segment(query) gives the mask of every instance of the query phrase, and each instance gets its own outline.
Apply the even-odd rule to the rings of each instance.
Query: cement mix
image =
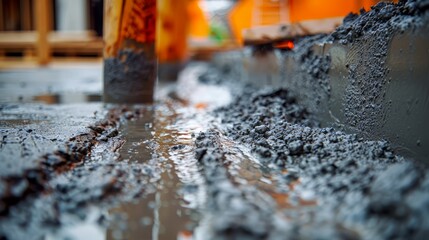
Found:
[[[294,239],[311,238],[384,239],[397,238],[420,239],[426,234],[429,228],[425,214],[429,211],[428,198],[424,196],[427,189],[426,183],[429,178],[429,171],[424,167],[394,154],[388,143],[383,141],[370,141],[329,128],[318,128],[314,121],[306,117],[305,110],[285,89],[268,91],[256,91],[243,95],[230,105],[217,110],[216,114],[222,122],[226,136],[234,139],[237,143],[246,145],[267,167],[272,163],[286,170],[282,177],[288,181],[300,181],[289,193],[290,196],[301,196],[309,193],[319,204],[310,208],[297,207],[293,211],[285,210],[286,214],[295,216],[286,221],[287,229],[276,229],[275,224],[265,227],[258,233],[251,232],[261,227],[260,222],[239,222],[243,224],[233,230],[222,229],[216,234],[229,237],[244,233],[254,239],[278,238],[278,231]],[[196,154],[206,168],[213,168],[216,164],[210,164],[205,161],[222,162],[227,151],[217,144],[219,137],[210,131],[201,135],[196,139],[198,148]],[[230,207],[226,212],[238,212],[242,210],[241,205],[232,205],[225,202],[217,204]],[[235,191],[228,189],[219,188],[216,195],[220,195]],[[276,215],[270,215],[263,223],[275,222]],[[263,214],[268,209],[264,204],[264,208],[256,207],[258,214]],[[314,229],[328,229],[323,235]],[[214,177],[211,173],[206,181]]]
[[[155,58],[141,50],[140,53],[131,49],[127,49],[125,50],[121,50],[116,57],[108,58],[104,59],[104,101],[110,103],[117,103],[121,104],[125,103],[130,104],[153,103],[154,88],[156,80],[157,62]]]

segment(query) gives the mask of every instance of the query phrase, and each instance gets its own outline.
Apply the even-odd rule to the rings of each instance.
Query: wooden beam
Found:
[[[96,36],[95,32],[89,31],[84,31],[82,32],[65,33],[59,32],[52,32],[48,34],[48,43],[50,47],[50,51],[64,51],[80,53],[102,53],[103,46],[103,42],[102,38]],[[38,42],[38,33],[34,31],[22,31],[18,32],[0,32],[0,50],[13,50],[20,51],[28,49],[36,49]]]
[[[50,32],[54,30],[54,11],[53,7],[54,7],[53,1],[55,0],[47,0],[46,3],[47,20],[48,32]]]
[[[37,44],[38,64],[44,65],[48,63],[50,59],[50,48],[48,40],[49,23],[48,16],[49,7],[48,6],[48,0],[36,0],[35,12],[36,24],[36,28],[38,35],[37,40]]]
[[[18,32],[9,31],[5,32],[0,32],[0,49],[4,50],[9,49],[23,49],[34,48],[37,42],[37,33],[33,31],[20,31]]]

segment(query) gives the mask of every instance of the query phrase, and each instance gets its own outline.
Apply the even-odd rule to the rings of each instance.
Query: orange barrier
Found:
[[[189,37],[198,38],[207,38],[209,37],[210,29],[208,20],[205,14],[202,10],[199,4],[202,1],[198,0],[189,0],[188,7],[187,12],[188,10],[189,20]]]
[[[305,20],[317,19],[326,18],[346,16],[348,13],[353,12],[357,13],[362,8],[369,10],[371,6],[379,2],[375,0],[333,0],[329,1],[305,0],[289,0],[290,8],[290,21],[295,22]]]
[[[187,5],[188,1],[178,0],[158,0],[157,32],[156,37],[156,53],[160,62],[178,61],[186,59],[187,54],[187,36],[189,24],[189,19],[187,9]]]
[[[200,0],[158,0],[158,13],[157,26],[156,49],[159,62],[179,62],[185,60],[188,56],[188,37],[201,38],[208,38],[210,30],[208,20],[199,5]]]
[[[242,33],[243,29],[254,27],[256,26],[271,25],[282,23],[291,23],[306,20],[310,20],[326,18],[330,18],[346,16],[348,13],[353,12],[357,13],[362,8],[369,10],[371,6],[377,3],[377,0],[333,0],[329,1],[311,0],[281,0],[277,1],[265,0],[240,0],[228,16],[232,31],[238,43],[243,44]]]

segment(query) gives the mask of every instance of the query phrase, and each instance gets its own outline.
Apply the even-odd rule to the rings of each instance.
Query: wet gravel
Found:
[[[427,166],[399,156],[387,141],[378,141],[329,128],[321,128],[311,112],[317,109],[318,100],[313,107],[302,103],[286,88],[260,90],[244,84],[238,87],[240,81],[227,82],[231,76],[221,71],[215,72],[212,67],[209,74],[203,74],[200,83],[228,85],[234,92],[241,88],[234,101],[229,105],[218,109],[212,114],[219,119],[221,131],[215,129],[202,133],[196,138],[197,151],[196,156],[201,161],[205,172],[220,172],[221,179],[229,179],[228,187],[217,186],[213,198],[230,213],[239,215],[247,211],[261,218],[263,225],[256,221],[243,221],[231,228],[215,227],[214,238],[225,239],[238,236],[244,239],[281,239],[285,237],[292,239],[425,239],[429,231],[429,197],[427,185],[429,174]],[[389,105],[383,102],[388,70],[384,65],[388,50],[388,45],[393,36],[407,30],[417,29],[428,22],[428,1],[400,1],[399,4],[381,3],[375,6],[368,12],[363,11],[358,15],[350,14],[333,34],[307,37],[298,40],[293,51],[284,53],[299,62],[310,84],[318,83],[317,91],[310,94],[313,98],[326,99],[330,92],[327,74],[330,69],[330,58],[318,56],[312,46],[331,42],[343,44],[350,48],[351,54],[359,54],[363,56],[345,63],[348,70],[345,98],[347,123],[366,132],[384,123],[382,114]],[[253,207],[243,209],[230,203],[231,192],[241,192],[235,197],[246,204],[249,200],[239,186],[227,177],[219,165],[230,152],[218,143],[224,137],[232,139],[239,145],[245,145],[261,163],[276,172],[280,169],[281,177],[294,187],[280,189],[288,194],[287,202],[295,207],[281,210],[280,217],[271,204],[258,205],[257,200],[251,201]],[[302,200],[316,201],[316,205],[302,206]],[[210,182],[214,174],[206,175],[206,181]],[[266,212],[276,213],[267,218]],[[256,189],[255,196],[264,191]]]

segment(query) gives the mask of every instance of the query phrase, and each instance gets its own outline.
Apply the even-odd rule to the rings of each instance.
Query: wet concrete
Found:
[[[126,103],[131,104],[152,103],[153,99],[157,68],[157,60],[154,56],[154,44],[152,43],[139,50],[135,50],[132,48],[125,49],[118,52],[117,56],[104,59],[104,78],[103,82],[104,90],[104,102],[111,103]]]
[[[297,46],[301,46],[290,59],[284,58],[287,65],[293,60],[301,64],[296,76],[279,75],[295,79],[282,86],[282,78],[275,74],[261,74],[255,78],[266,77],[272,85],[263,89],[261,84],[251,86],[239,67],[231,67],[236,58],[227,59],[222,66],[192,63],[182,72],[177,85],[161,85],[157,94],[158,102],[152,105],[121,106],[96,103],[52,105],[28,103],[19,103],[18,90],[28,91],[28,100],[50,99],[45,103],[61,102],[62,90],[52,91],[45,85],[38,89],[5,81],[9,87],[0,89],[4,92],[15,89],[1,106],[0,113],[2,137],[1,147],[0,204],[0,239],[7,239],[216,239],[425,239],[429,231],[429,172],[427,166],[403,157],[393,144],[373,135],[363,137],[332,128],[326,128],[315,110],[328,103],[324,99],[335,95],[335,87],[330,74],[340,69],[331,67],[341,61],[338,54],[327,58],[317,53],[334,49],[322,46],[308,47],[326,36],[301,39]],[[401,14],[421,14],[414,8],[425,9],[423,2],[411,1],[402,7]],[[306,101],[293,83],[300,81],[303,95],[313,92],[315,97]],[[354,75],[345,70],[347,77],[359,79],[360,74]],[[101,88],[98,92],[82,91],[85,95],[100,94]],[[346,41],[344,47],[359,43]],[[347,28],[344,37],[355,30]],[[281,57],[278,52],[268,57]],[[375,17],[384,11],[382,6]],[[414,110],[412,100],[409,109]],[[249,53],[237,54],[242,57]]]
[[[323,126],[329,126],[370,139],[384,139],[393,143],[395,148],[400,149],[403,155],[426,163],[428,158],[427,146],[422,145],[427,141],[428,129],[424,123],[428,121],[427,108],[427,93],[429,88],[426,81],[428,73],[428,20],[427,1],[402,1],[397,5],[386,3],[381,3],[368,12],[362,11],[360,15],[350,14],[336,31],[329,35],[319,35],[295,39],[295,48],[287,51],[275,50],[267,53],[265,65],[275,66],[269,70],[253,74],[260,57],[253,56],[247,52],[224,55],[219,54],[216,68],[229,71],[223,78],[238,81],[258,87],[269,85],[286,88],[292,92],[308,111],[315,115]],[[234,69],[229,66],[239,66]]]
[[[125,107],[117,106],[104,107],[100,104],[49,105],[39,104],[17,104],[5,103],[2,109],[2,117],[6,119],[1,123],[5,130],[4,138],[13,138],[11,132],[15,131],[40,135],[44,138],[50,137],[52,131],[56,138],[50,140],[56,143],[50,145],[36,139],[37,144],[46,148],[45,152],[36,151],[41,147],[28,146],[29,154],[34,160],[17,156],[16,152],[28,148],[21,144],[7,151],[16,142],[2,141],[2,159],[10,159],[10,166],[18,169],[14,172],[10,169],[3,169],[2,181],[2,222],[0,226],[1,236],[10,239],[22,239],[31,236],[38,238],[44,236],[49,239],[66,238],[85,238],[88,231],[95,238],[104,238],[113,239],[145,237],[155,239],[170,239],[192,235],[204,200],[204,186],[193,150],[193,138],[208,121],[197,114],[210,104],[202,95],[190,101],[175,100],[165,96],[159,104],[148,106]],[[25,176],[27,171],[41,173],[39,181]],[[15,161],[21,161],[27,165],[19,164]],[[205,88],[207,93],[213,88]],[[75,124],[80,128],[73,130]],[[19,131],[21,125],[26,127]]]
[[[337,239],[378,239],[401,238],[421,239],[427,232],[428,226],[424,224],[427,220],[419,211],[427,212],[429,208],[424,204],[414,209],[414,203],[428,201],[419,194],[426,191],[425,182],[429,173],[426,167],[397,155],[388,142],[368,140],[329,128],[320,128],[310,114],[306,114],[306,110],[286,89],[272,90],[259,90],[249,87],[232,104],[214,111],[221,121],[221,130],[208,130],[197,137],[197,158],[203,163],[208,184],[213,188],[213,194],[210,198],[214,203],[218,218],[237,219],[228,224],[213,225],[215,238],[271,239],[280,239],[282,235],[295,239],[308,238]],[[255,199],[254,196],[266,196],[271,191],[258,187],[253,190],[250,198],[241,191],[255,185],[239,187],[231,181],[223,166],[229,166],[227,159],[233,148],[221,140],[226,137],[234,139],[236,144],[242,144],[250,150],[251,154],[265,166],[271,169],[271,177],[283,179],[286,184],[279,188],[283,191],[268,195],[281,200],[279,205],[284,206],[285,210],[276,211],[275,201],[268,197],[268,203]],[[231,203],[235,197],[240,204],[235,205]],[[258,216],[253,221],[250,216]],[[322,234],[319,229],[327,229]],[[223,77],[219,71],[219,78]]]
[[[79,162],[85,152],[89,150],[90,146],[83,142],[90,139],[91,133],[91,129],[86,127],[104,119],[105,115],[101,104],[58,106],[49,106],[37,104],[4,104],[1,109],[1,143],[0,150],[2,162],[2,167],[0,172],[2,179],[2,183],[6,185],[6,189],[0,193],[1,199],[7,202],[6,205],[2,205],[1,213],[8,210],[9,205],[21,200],[28,194],[37,193],[44,189],[45,180],[50,174],[48,169],[57,165],[62,165],[66,166],[73,163],[67,163],[67,157],[75,163]]]
[[[9,239],[21,239],[31,237],[52,239],[83,239],[90,235],[94,239],[134,239],[143,237],[149,239],[193,238],[198,239],[246,239],[321,238],[325,239],[406,238],[420,239],[427,232],[427,169],[396,155],[387,142],[369,141],[331,129],[321,128],[310,112],[286,89],[267,89],[261,90],[231,82],[224,84],[219,79],[202,85],[197,82],[209,70],[213,77],[222,77],[222,71],[196,64],[185,71],[175,90],[165,86],[158,96],[160,102],[152,106],[115,107],[103,112],[103,121],[78,122],[90,126],[82,129],[95,138],[85,158],[71,165],[52,165],[41,189],[10,206],[7,214],[2,217],[0,233]],[[61,109],[88,108],[81,105],[41,105],[67,118],[74,114],[72,110],[67,114]],[[176,97],[183,87],[190,87],[188,97],[184,100]],[[217,100],[200,93],[190,96],[195,88],[207,93],[216,92]],[[12,129],[26,121],[17,120],[6,125]],[[68,141],[79,142],[72,137]],[[234,102],[228,105],[228,99]]]
[[[1,70],[0,75],[0,103],[16,103],[21,102],[25,103],[37,101],[40,102],[47,102],[43,99],[53,102],[59,100],[59,103],[83,103],[88,102],[85,96],[101,95],[102,87],[102,67],[98,64],[90,64],[86,65],[79,65],[71,67],[63,66],[58,66],[34,69]],[[42,96],[53,96],[55,97],[44,97]]]

